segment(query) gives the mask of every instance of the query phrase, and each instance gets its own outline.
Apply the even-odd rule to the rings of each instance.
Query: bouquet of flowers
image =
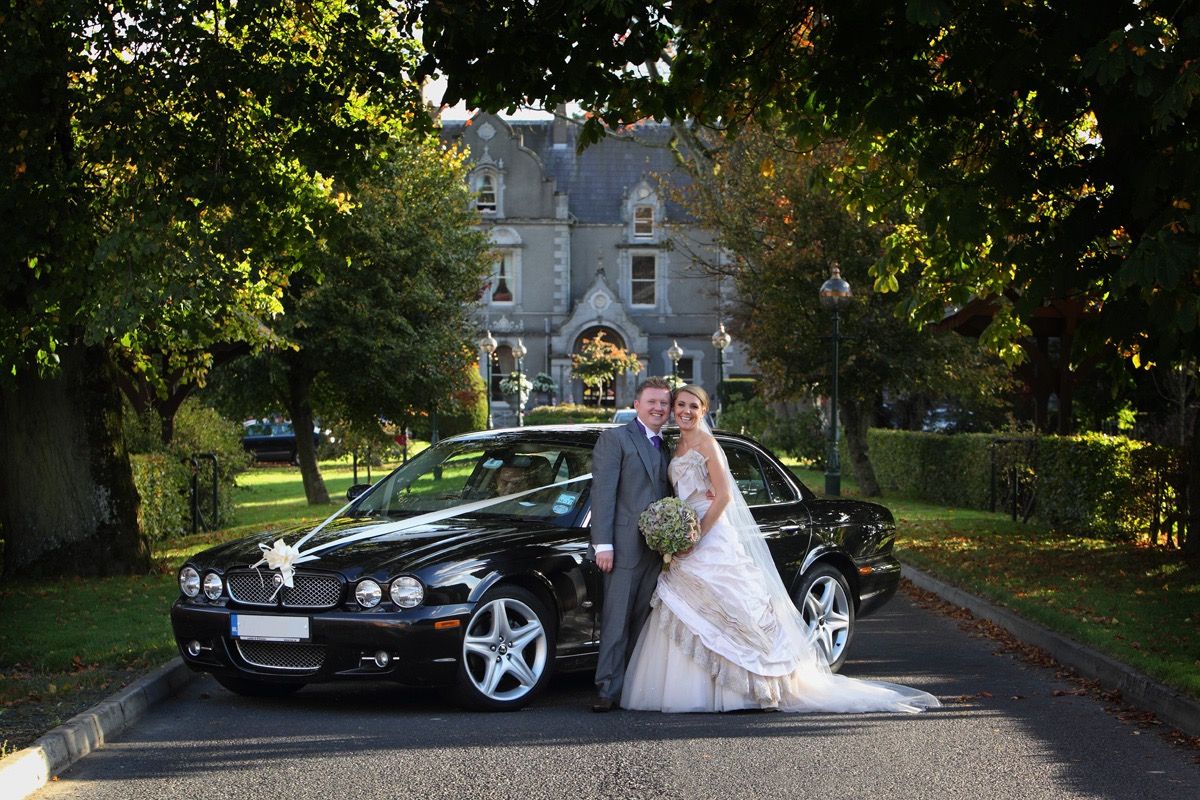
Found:
[[[667,497],[654,502],[639,515],[639,527],[649,547],[653,550],[662,554],[664,563],[669,567],[673,554],[692,547],[698,540],[700,535],[700,522],[696,513],[684,500],[674,497]]]

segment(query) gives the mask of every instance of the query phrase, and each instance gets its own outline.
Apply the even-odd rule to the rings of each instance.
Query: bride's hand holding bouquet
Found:
[[[639,528],[649,548],[663,555],[664,564],[668,569],[673,556],[684,555],[692,549],[700,537],[700,521],[695,511],[682,499],[675,497],[666,497],[653,503],[644,510],[639,517]]]

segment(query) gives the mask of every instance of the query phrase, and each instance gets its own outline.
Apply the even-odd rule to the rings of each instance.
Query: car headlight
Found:
[[[379,604],[382,596],[382,590],[380,585],[373,580],[368,579],[358,582],[355,593],[357,602],[365,608],[371,608]]]
[[[424,596],[424,588],[420,581],[415,578],[407,576],[402,576],[392,581],[389,592],[392,601],[401,608],[412,608],[422,604]]]
[[[195,597],[199,594],[201,586],[200,577],[196,569],[190,566],[184,566],[179,573],[179,584],[181,592],[188,597]]]
[[[203,590],[206,597],[211,600],[215,600],[219,598],[223,591],[223,582],[221,576],[214,572],[210,572],[204,575],[203,584]]]

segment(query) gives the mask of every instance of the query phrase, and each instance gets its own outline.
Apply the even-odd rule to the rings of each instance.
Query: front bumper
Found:
[[[410,685],[425,686],[448,685],[454,681],[462,651],[462,637],[474,604],[425,606],[398,612],[378,610],[360,611],[333,610],[307,614],[285,612],[287,616],[308,616],[310,638],[304,642],[271,644],[270,659],[248,654],[251,648],[262,653],[263,647],[231,637],[231,614],[253,615],[265,612],[191,602],[180,597],[170,610],[173,630],[183,661],[192,669],[213,674],[272,681],[306,683],[360,678],[387,679]],[[389,663],[384,667],[376,666],[373,657],[379,650],[389,654]],[[292,659],[292,654],[302,654],[302,658]]]

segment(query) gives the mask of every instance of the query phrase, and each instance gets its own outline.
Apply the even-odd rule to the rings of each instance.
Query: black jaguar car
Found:
[[[371,486],[351,487],[349,504],[321,526],[260,535],[220,545],[191,557],[179,571],[181,595],[172,608],[173,631],[185,662],[195,670],[209,672],[229,690],[248,695],[284,695],[310,682],[361,678],[453,687],[464,704],[497,710],[519,708],[535,698],[554,671],[594,668],[603,580],[589,553],[591,450],[604,425],[534,427],[473,433],[443,440]],[[846,499],[818,499],[762,446],[745,437],[717,432],[738,486],[759,522],[781,575],[835,670],[845,661],[858,618],[885,604],[898,587],[900,567],[892,552],[896,526],[889,511],[879,505]],[[263,561],[266,550],[274,550],[275,568]]]

